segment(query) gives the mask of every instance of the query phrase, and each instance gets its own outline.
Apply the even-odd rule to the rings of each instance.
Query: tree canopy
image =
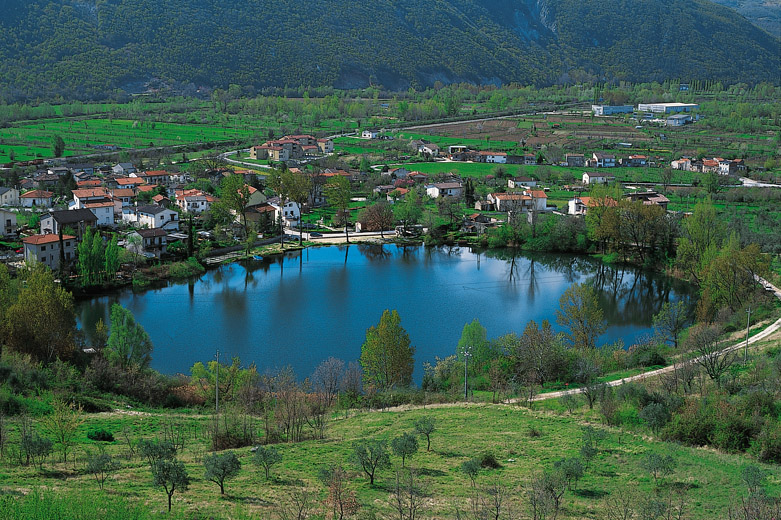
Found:
[[[364,380],[366,384],[384,390],[399,386],[407,386],[411,383],[414,364],[413,358],[415,349],[411,344],[409,336],[405,329],[400,324],[401,319],[397,311],[384,310],[378,325],[370,327],[367,331],[365,341],[362,347],[360,360],[364,373]]]

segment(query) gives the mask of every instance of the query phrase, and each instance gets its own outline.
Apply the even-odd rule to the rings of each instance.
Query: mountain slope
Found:
[[[779,40],[756,28],[730,10],[702,0],[583,0],[377,0],[368,4],[341,0],[314,0],[304,3],[282,0],[182,0],[176,3],[147,0],[7,0],[0,16],[0,93],[9,98],[60,93],[68,96],[101,97],[109,89],[131,87],[154,77],[212,87],[238,84],[243,86],[326,85],[357,88],[374,82],[395,89],[458,81],[482,83],[516,82],[542,84],[571,79],[616,79],[643,80],[679,77],[751,82],[777,79]]]
[[[759,27],[765,30],[775,37],[781,37],[781,0],[712,0],[717,3],[733,9]]]

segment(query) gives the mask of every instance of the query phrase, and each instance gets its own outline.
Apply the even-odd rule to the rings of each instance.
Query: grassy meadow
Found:
[[[437,420],[430,453],[425,451],[425,438],[420,438],[421,450],[406,462],[415,469],[427,495],[424,518],[454,518],[455,508],[466,509],[473,490],[469,480],[460,470],[461,463],[485,453],[492,453],[503,467],[482,470],[476,480],[478,487],[499,481],[510,489],[508,505],[526,514],[525,488],[534,474],[552,466],[558,459],[579,455],[582,426],[595,415],[584,409],[572,413],[525,409],[514,405],[475,404],[421,408],[404,411],[367,412],[333,417],[326,439],[277,445],[283,461],[272,469],[272,479],[265,481],[262,470],[253,464],[249,447],[236,450],[243,467],[237,478],[226,482],[226,496],[220,496],[218,486],[203,479],[203,457],[209,453],[207,432],[210,416],[146,412],[116,412],[90,415],[79,430],[78,445],[68,463],[47,461],[40,470],[29,467],[3,465],[0,490],[7,495],[49,491],[69,501],[86,499],[92,509],[119,499],[131,511],[139,510],[150,516],[165,516],[166,496],[162,489],[154,488],[148,463],[128,456],[128,445],[121,438],[124,429],[133,441],[160,436],[165,425],[177,427],[188,438],[179,459],[185,462],[192,482],[189,490],[174,494],[174,512],[189,517],[245,518],[252,512],[262,518],[273,518],[278,504],[295,488],[307,487],[321,503],[325,498],[325,489],[317,480],[318,469],[327,464],[343,464],[349,473],[348,489],[355,491],[358,503],[383,515],[392,514],[391,495],[394,469],[379,471],[374,488],[350,460],[352,442],[363,439],[391,439],[404,431],[412,431],[414,419],[427,415]],[[597,426],[608,434],[582,479],[564,494],[561,518],[603,518],[604,499],[631,487],[644,495],[657,494],[665,496],[671,491],[687,488],[686,503],[692,519],[722,519],[730,503],[745,493],[740,474],[749,458],[663,443],[643,435]],[[103,491],[84,470],[85,450],[97,450],[99,444],[121,460],[122,469],[108,478]],[[643,458],[649,453],[670,454],[676,461],[676,471],[657,486],[642,465]],[[109,444],[90,441],[86,434],[97,427],[113,432],[117,440]],[[777,468],[767,467],[771,474],[768,490],[777,493],[781,488]],[[393,468],[400,468],[400,458],[392,457]],[[0,518],[22,518],[17,515],[0,514]]]

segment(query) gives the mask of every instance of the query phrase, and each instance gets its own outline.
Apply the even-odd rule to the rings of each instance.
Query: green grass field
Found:
[[[593,417],[584,409],[571,415],[551,412],[557,408],[554,403],[539,412],[508,405],[481,405],[436,407],[406,411],[359,413],[346,418],[341,414],[333,419],[326,439],[278,445],[284,461],[272,470],[272,479],[266,482],[260,469],[252,465],[249,448],[236,450],[243,465],[239,477],[226,483],[226,496],[220,497],[218,486],[203,479],[202,459],[208,452],[206,433],[208,416],[140,412],[95,414],[80,428],[73,459],[66,464],[46,462],[42,471],[27,467],[3,465],[0,492],[10,494],[38,489],[54,489],[59,497],[88,497],[97,505],[106,497],[126,500],[128,504],[163,514],[166,494],[153,486],[149,466],[138,458],[127,460],[125,443],[119,439],[123,427],[131,432],[132,440],[157,437],[166,423],[174,423],[188,438],[181,456],[193,481],[189,491],[174,494],[174,511],[185,512],[185,516],[216,517],[247,516],[251,511],[263,518],[272,517],[273,507],[301,482],[315,493],[318,503],[325,498],[325,490],[317,479],[317,470],[325,464],[343,464],[349,471],[348,488],[355,491],[359,503],[384,515],[391,513],[392,468],[380,471],[373,488],[358,467],[349,462],[352,442],[361,439],[390,439],[413,428],[413,420],[427,414],[437,420],[437,430],[432,436],[432,451],[422,450],[407,462],[417,470],[428,495],[426,518],[453,518],[456,507],[467,509],[472,486],[459,469],[462,462],[484,453],[492,453],[503,466],[499,469],[483,469],[477,479],[478,486],[500,481],[510,489],[509,504],[525,513],[526,502],[523,488],[535,474],[561,458],[578,456],[582,424]],[[661,443],[642,435],[606,429],[607,437],[585,475],[564,497],[561,519],[604,518],[603,500],[622,489],[636,488],[642,493],[665,493],[671,489],[688,486],[687,503],[693,519],[724,519],[729,503],[745,493],[740,476],[741,469],[749,463],[749,458]],[[122,469],[107,480],[104,492],[83,470],[86,450],[96,450],[99,444],[104,444],[108,453],[121,457]],[[673,455],[677,470],[657,490],[650,475],[640,466],[644,456],[651,452]],[[87,438],[86,433],[99,427],[113,432],[118,439],[114,443],[98,443]],[[781,486],[776,473],[770,480],[768,491],[777,493]],[[531,427],[542,433],[537,437],[529,435]],[[392,456],[394,468],[400,467],[400,460]]]

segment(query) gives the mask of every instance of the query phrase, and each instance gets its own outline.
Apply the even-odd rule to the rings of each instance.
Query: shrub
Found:
[[[502,467],[493,453],[487,452],[481,456],[480,461],[480,466],[484,468],[497,469]]]
[[[112,433],[104,429],[91,430],[93,431],[88,432],[87,437],[93,441],[104,442],[114,442],[114,437]]]
[[[751,444],[751,452],[760,462],[769,463],[781,464],[781,424],[776,422],[766,424],[757,437]]]

